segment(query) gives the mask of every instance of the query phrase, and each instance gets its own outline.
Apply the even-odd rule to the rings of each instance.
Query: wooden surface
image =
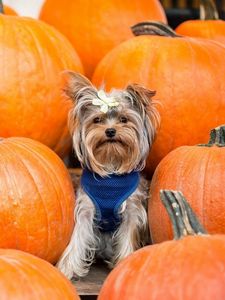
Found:
[[[101,264],[97,264],[92,266],[89,273],[86,277],[82,278],[77,281],[77,280],[72,279],[72,283],[75,285],[77,291],[80,296],[87,295],[98,295],[102,285],[105,279],[110,271],[106,266],[106,265]]]

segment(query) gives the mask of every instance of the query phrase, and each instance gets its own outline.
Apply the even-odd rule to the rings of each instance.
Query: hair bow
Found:
[[[98,106],[100,106],[100,111],[104,113],[107,113],[109,108],[111,107],[115,107],[119,105],[119,104],[114,97],[110,97],[106,95],[106,93],[102,90],[100,90],[97,92],[98,98],[93,99],[92,104]]]

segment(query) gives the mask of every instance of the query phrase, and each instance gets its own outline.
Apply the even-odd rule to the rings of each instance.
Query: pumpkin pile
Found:
[[[66,277],[50,264],[56,263],[69,242],[74,225],[74,211],[75,201],[73,185],[67,169],[59,157],[46,144],[63,157],[70,150],[71,140],[67,126],[67,117],[71,104],[63,95],[61,90],[63,85],[61,74],[65,69],[70,69],[83,72],[83,68],[77,54],[65,37],[48,25],[36,20],[8,15],[12,13],[0,2],[0,71],[1,75],[0,88],[0,275],[0,290],[1,298],[9,300],[22,299],[79,299],[76,290]]]
[[[150,19],[166,22],[166,17],[159,0],[122,0],[75,0],[77,1],[66,0],[62,1],[58,0],[46,0],[42,8],[40,15],[40,19],[52,25],[68,37],[80,56],[87,76],[91,78],[97,64],[109,51],[122,42],[132,37],[130,26],[143,20]]]
[[[159,0],[63,0],[45,0],[41,9],[39,20],[18,16],[0,1],[0,223],[0,296],[5,299],[79,299],[75,288],[54,266],[69,243],[74,225],[75,193],[67,168],[59,157],[64,158],[70,153],[72,142],[67,123],[68,113],[73,104],[63,93],[65,71],[75,71],[88,76],[96,87],[104,86],[108,90],[115,88],[122,89],[130,83],[137,83],[157,92],[154,98],[158,103],[158,108],[161,118],[161,124],[155,141],[148,157],[145,172],[151,181],[148,209],[149,225],[153,245],[141,249],[123,261],[110,273],[101,290],[98,300],[154,300],[169,299],[184,300],[198,300],[225,299],[225,197],[223,186],[225,179],[225,126],[221,126],[225,121],[225,22],[219,19],[213,0],[200,0],[200,20],[183,22],[174,32],[168,25],[165,13]],[[212,128],[210,139],[207,144],[208,133]]]
[[[132,38],[116,47],[104,57],[97,67],[93,76],[93,81],[95,85],[100,86],[104,84],[107,89],[111,89],[112,87],[123,88],[129,83],[136,82],[156,91],[155,99],[159,102],[158,108],[160,113],[161,119],[160,129],[155,142],[150,153],[147,164],[146,171],[150,177],[161,159],[172,150],[182,145],[191,145],[206,142],[209,130],[224,123],[225,99],[225,82],[224,78],[225,70],[225,48],[221,45],[210,40],[177,36],[175,32],[170,29],[164,24],[156,22],[144,22],[134,26],[132,29],[136,37]]]
[[[0,271],[1,297],[8,300],[21,299],[48,299],[51,295],[53,299],[78,299],[76,291],[65,277],[51,265],[41,259],[44,259],[52,264],[56,263],[69,242],[74,225],[73,217],[75,201],[71,179],[65,166],[58,156],[46,146],[37,141],[21,137],[13,138],[0,138]],[[26,252],[10,250],[6,249],[18,249]],[[24,252],[32,253],[30,255]]]
[[[30,138],[10,138],[0,139],[0,195],[1,199],[0,208],[0,248],[12,248],[25,251],[47,260],[52,263],[56,263],[69,241],[74,226],[73,215],[75,201],[73,187],[67,170],[63,163],[54,152],[44,145],[31,139]]]
[[[187,198],[190,204],[193,208],[201,222],[208,232],[215,234],[225,234],[225,195],[223,187],[225,180],[225,169],[224,165],[225,159],[225,126],[221,126],[211,131],[209,143],[192,146],[185,146],[179,147],[171,152],[161,161],[156,170],[152,179],[151,186],[151,194],[148,211],[151,236],[154,242],[161,242],[172,238],[172,230],[169,219],[160,201],[159,193],[161,189],[165,189],[180,190]]]
[[[64,36],[48,25],[35,19],[0,14],[0,72],[1,76],[0,85],[0,136],[4,137],[19,136],[25,136],[39,141],[47,145],[63,157],[68,153],[71,146],[71,141],[67,126],[67,117],[71,104],[66,98],[62,96],[62,85],[61,72],[67,69],[83,72],[83,68],[78,56],[73,48]]]
[[[161,197],[171,219],[173,226],[175,240],[145,247],[135,252],[120,263],[109,275],[100,291],[99,300],[160,300],[164,299],[171,300],[209,300],[213,299],[222,300],[225,296],[225,235],[208,235],[198,221],[191,208],[186,201],[182,193],[162,190]]]

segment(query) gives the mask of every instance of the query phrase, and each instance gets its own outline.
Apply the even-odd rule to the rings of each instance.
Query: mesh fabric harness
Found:
[[[96,221],[99,228],[102,232],[112,232],[116,230],[119,225],[121,221],[118,212],[119,208],[124,201],[135,191],[139,183],[140,179],[139,173],[134,171],[130,173],[121,175],[117,175],[113,174],[108,177],[102,177],[97,174],[92,172],[87,169],[84,169],[81,178],[81,185],[84,190],[91,199],[96,209]]]

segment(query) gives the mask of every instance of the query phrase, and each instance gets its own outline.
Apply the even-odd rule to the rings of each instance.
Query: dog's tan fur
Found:
[[[115,98],[119,105],[109,109],[107,113],[102,113],[98,107],[92,104],[92,100],[97,97],[97,90],[88,79],[79,74],[70,72],[68,84],[65,91],[74,104],[69,116],[69,126],[73,140],[74,149],[81,165],[103,177],[112,174],[122,174],[134,171],[140,171],[144,168],[146,159],[155,136],[159,118],[155,105],[151,99],[155,93],[137,84],[130,85],[124,90],[113,90],[108,96]],[[120,211],[122,221],[115,233],[102,233],[95,223],[95,208],[92,202],[80,186],[78,190],[76,207],[74,215],[76,223],[71,240],[56,266],[69,278],[73,276],[85,276],[94,260],[95,256],[100,256],[112,266],[131,253],[146,243],[147,231],[147,222],[146,203],[148,196],[148,184],[142,176],[138,187],[135,191],[122,205]],[[117,131],[114,138],[107,137],[105,133],[107,128],[113,128]]]

